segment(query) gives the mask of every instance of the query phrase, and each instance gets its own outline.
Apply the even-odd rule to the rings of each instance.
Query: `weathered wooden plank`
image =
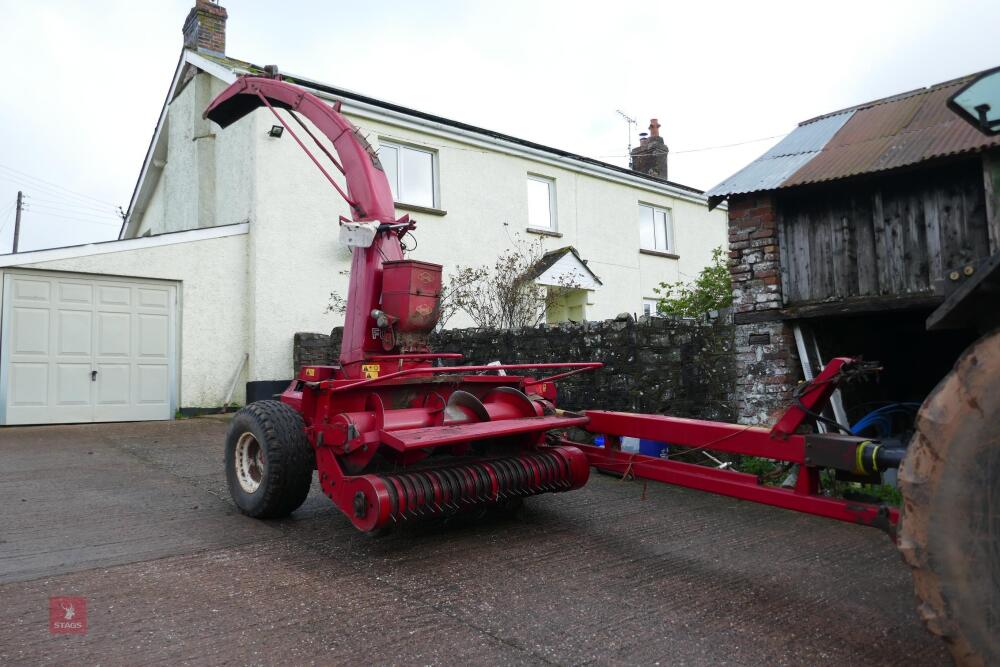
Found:
[[[848,197],[844,198],[836,219],[837,231],[842,240],[844,273],[845,284],[844,289],[844,294],[854,297],[859,295],[858,263],[857,258],[857,236],[854,231],[857,224],[855,217],[855,205],[856,196],[852,192]]]
[[[992,152],[984,152],[982,156],[982,170],[984,186],[984,201],[990,254],[1000,252],[1000,153]]]
[[[964,220],[972,251],[970,261],[977,261],[990,256],[990,247],[984,189],[973,178],[961,181],[963,187],[963,206]]]
[[[777,231],[779,254],[780,273],[783,305],[796,300],[797,288],[793,273],[794,255],[790,250],[789,225],[795,221],[789,218],[792,212],[784,206],[779,205],[777,219]]]
[[[872,208],[873,212],[872,219],[875,243],[876,269],[878,288],[878,294],[888,294],[892,292],[891,264],[889,242],[886,225],[886,217],[883,204],[882,192],[877,190],[872,194]]]
[[[844,292],[847,296],[858,296],[858,257],[857,238],[854,232],[854,226],[857,224],[854,219],[854,197],[851,196],[844,200],[844,205],[840,211],[840,216],[837,220],[838,228],[844,249],[844,277],[846,281]]]
[[[927,318],[927,327],[930,331],[974,326],[982,333],[992,330],[1000,323],[1000,309],[996,308],[997,296],[1000,291],[1000,253],[996,253],[980,262],[974,274],[965,280],[947,296],[943,304]]]
[[[770,321],[849,315],[897,310],[930,309],[936,308],[944,302],[944,296],[929,294],[918,294],[916,295],[896,295],[869,297],[861,297],[792,306],[777,310],[751,312],[734,314],[734,320],[736,324],[756,323]]]
[[[942,233],[942,259],[946,270],[960,265],[965,262],[968,254],[965,245],[965,231],[962,216],[961,196],[955,184],[946,184],[938,192],[939,212],[939,217]]]
[[[810,288],[810,280],[809,271],[812,264],[812,258],[808,244],[809,222],[808,217],[804,215],[802,205],[798,200],[790,206],[788,214],[784,218],[784,229],[787,242],[787,255],[789,259],[788,272],[788,284],[790,288],[787,297],[789,303],[807,300]]]
[[[833,263],[830,234],[828,222],[829,217],[826,211],[822,210],[812,211],[811,220],[810,253],[815,258],[812,264],[814,271],[810,274],[814,282],[812,286],[809,300],[814,301],[823,298],[827,295],[836,294],[833,277]]]
[[[797,273],[801,283],[799,287],[799,301],[805,301],[812,290],[812,277],[809,272],[809,267],[812,262],[812,252],[809,247],[809,218],[800,208],[798,218],[799,222],[795,229],[795,241],[792,247],[795,251],[795,259],[798,264]]]
[[[782,279],[786,306],[862,296],[921,294],[932,292],[935,281],[950,268],[983,258],[993,243],[986,221],[989,214],[983,184],[983,168],[979,159],[953,162],[931,170],[895,175],[865,182],[844,183],[819,190],[788,193],[782,218]]]
[[[852,198],[853,204],[853,229],[856,249],[858,290],[859,296],[878,295],[877,266],[873,222],[872,198],[866,192]]]
[[[901,222],[905,225],[902,232],[904,251],[903,260],[905,285],[903,293],[917,293],[929,291],[930,281],[927,268],[927,244],[922,205],[919,190],[915,191],[911,190],[900,200],[903,208]]]
[[[932,289],[937,280],[943,277],[945,269],[942,258],[942,234],[939,217],[939,191],[935,188],[926,188],[921,193],[921,202],[924,212],[925,236],[927,243],[927,260],[930,285]]]
[[[894,310],[904,310],[922,308],[935,308],[944,301],[944,296],[929,294],[917,294],[915,295],[895,295],[844,299],[821,303],[807,304],[785,308],[779,311],[774,319],[786,318],[791,319],[853,314]]]
[[[830,252],[829,262],[831,271],[832,294],[845,295],[849,294],[847,277],[848,265],[844,243],[844,236],[841,230],[842,210],[840,202],[832,202],[833,205],[828,205],[828,210],[823,222],[829,242]]]
[[[907,232],[906,209],[907,197],[903,194],[897,192],[894,198],[893,218],[890,229],[894,242],[893,246],[895,251],[893,256],[894,266],[893,274],[896,280],[892,294],[905,294],[909,293],[908,286],[907,257],[906,258],[907,246],[906,238]]]

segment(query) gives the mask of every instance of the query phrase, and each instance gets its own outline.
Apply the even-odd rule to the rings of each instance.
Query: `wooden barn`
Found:
[[[852,420],[870,404],[921,401],[978,333],[970,329],[928,330],[927,320],[950,288],[973,275],[1000,246],[1000,137],[984,135],[949,109],[946,100],[976,75],[881,99],[805,121],[768,152],[708,192],[711,207],[728,199],[731,269],[741,371],[739,396],[743,421],[765,422],[776,408],[787,403],[790,391],[802,377],[816,371],[822,358],[857,354],[883,363],[882,381],[845,392],[842,419]],[[1000,316],[1000,294],[995,306]]]

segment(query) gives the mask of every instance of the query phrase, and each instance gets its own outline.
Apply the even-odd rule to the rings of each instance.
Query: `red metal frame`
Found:
[[[597,362],[569,362],[563,363],[515,364],[487,365],[452,367],[427,367],[411,368],[393,372],[379,377],[355,381],[345,384],[338,384],[328,381],[320,386],[332,392],[337,392],[382,384],[388,381],[405,376],[466,373],[473,372],[489,372],[515,370],[548,369],[553,368],[569,368],[573,370],[537,380],[525,377],[524,385],[531,385],[542,384],[583,372],[599,369],[604,364]],[[394,360],[400,357],[389,357]]]
[[[818,467],[810,465],[805,437],[795,434],[806,419],[817,414],[856,359],[834,358],[816,380],[804,386],[794,403],[772,429],[668,417],[593,410],[582,415],[556,410],[555,381],[602,367],[600,363],[554,363],[453,367],[433,367],[437,359],[459,359],[462,355],[429,353],[425,339],[437,320],[441,267],[403,259],[401,236],[415,227],[406,215],[396,220],[392,192],[377,156],[355,126],[333,107],[301,88],[276,79],[243,76],[221,93],[204,113],[225,128],[257,108],[268,108],[351,208],[353,222],[371,225],[375,237],[369,248],[354,247],[340,365],[307,367],[281,398],[303,416],[306,437],[313,446],[322,489],[361,530],[370,530],[411,517],[439,514],[537,493],[572,490],[586,483],[591,465],[621,474],[668,483],[856,523],[892,529],[899,519],[897,510],[820,496]],[[794,490],[765,486],[753,475],[623,452],[618,445],[623,435],[651,439],[689,448],[770,458],[800,466]],[[346,189],[331,175],[277,110],[286,109],[346,180]],[[579,426],[605,437],[606,447],[574,442],[551,433]],[[493,372],[562,369],[541,379]],[[339,161],[296,114],[300,113],[332,144]],[[383,264],[397,261],[389,267],[390,299],[383,292]],[[383,365],[396,368],[383,374]]]
[[[563,440],[561,443],[579,448],[586,454],[590,464],[598,468],[621,474],[709,492],[853,523],[889,528],[898,524],[898,512],[895,508],[888,510],[880,506],[843,500],[800,491],[762,485],[757,476],[743,473],[629,453]]]
[[[353,221],[379,224],[379,230],[370,248],[354,248],[348,296],[348,308],[341,347],[341,364],[345,372],[356,377],[362,376],[361,365],[373,354],[384,354],[380,339],[369,335],[377,327],[371,313],[378,308],[381,296],[382,263],[404,259],[398,234],[411,227],[407,217],[396,219],[394,202],[388,181],[376,154],[357,128],[335,108],[299,87],[279,80],[259,77],[241,77],[220,94],[203,114],[225,128],[259,107],[269,108],[351,208]],[[300,112],[330,141],[340,158],[338,163],[312,133],[308,133],[344,175],[347,187],[346,193],[280,115],[275,107]],[[424,365],[428,361],[407,362]]]
[[[740,427],[716,422],[699,422],[659,416],[587,411],[591,421],[585,429],[605,436],[605,448],[562,439],[560,443],[580,448],[594,467],[625,475],[672,484],[854,523],[880,527],[891,531],[899,521],[898,509],[819,495],[818,469],[804,464],[804,443],[801,434],[784,441],[773,440],[765,429]],[[793,490],[763,485],[758,476],[621,451],[614,443],[622,436],[645,438],[713,451],[764,457],[800,465],[797,485]]]
[[[663,416],[601,411],[586,411],[590,421],[586,428],[592,433],[604,435],[607,446],[599,447],[562,440],[584,451],[593,466],[618,473],[673,484],[854,523],[877,526],[892,533],[900,518],[896,508],[829,497],[820,495],[818,467],[809,465],[805,436],[794,433],[809,416],[807,412],[817,413],[821,411],[847,370],[860,363],[857,359],[838,357],[829,362],[819,376],[803,387],[799,401],[791,406],[771,429]],[[618,444],[623,436],[654,440],[679,447],[767,458],[799,466],[795,489],[788,489],[763,485],[757,476],[620,451]]]

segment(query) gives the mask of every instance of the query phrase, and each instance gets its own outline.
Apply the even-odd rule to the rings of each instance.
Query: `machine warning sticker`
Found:
[[[316,369],[314,368],[306,368],[305,371],[305,375],[308,377],[314,377],[316,374]]]
[[[362,373],[366,379],[373,379],[379,377],[380,368],[380,364],[362,364]]]

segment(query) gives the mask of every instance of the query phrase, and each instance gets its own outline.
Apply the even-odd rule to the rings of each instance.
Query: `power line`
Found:
[[[108,226],[121,227],[121,222],[107,222],[103,221],[56,214],[52,213],[46,212],[42,214],[47,218],[58,218],[86,223],[103,225]]]
[[[36,202],[48,204],[63,205],[70,205],[76,208],[89,210],[104,213],[110,213],[117,215],[116,209],[108,206],[94,206],[87,204],[78,204],[75,200],[65,199],[40,197],[25,194],[25,198],[31,202]]]
[[[10,175],[22,179],[26,179],[30,185],[50,191],[52,195],[67,198],[81,199],[90,202],[114,207],[114,204],[105,200],[73,190],[47,180],[26,173],[3,164],[0,164],[0,170],[9,171],[8,180],[12,180]]]
[[[87,217],[86,214],[73,215],[72,211],[56,209],[24,208],[25,212],[36,212],[42,217],[54,217],[85,222],[120,227],[120,222],[114,222],[106,219],[102,219]]]
[[[790,133],[784,133],[782,134],[759,138],[735,143],[682,150],[670,150],[671,155],[699,152],[722,149],[757,143],[773,139],[781,138],[786,136]],[[626,155],[604,155],[599,157],[605,158],[622,157],[630,157]]]
[[[36,181],[78,197],[91,200],[95,202],[108,205],[113,207],[117,205],[110,202],[76,191],[70,189],[52,182],[26,173],[6,165],[0,163],[0,169],[6,170],[22,177]]]
[[[29,200],[27,210],[37,210],[43,213],[54,212],[66,214],[67,213],[76,215],[80,217],[99,219],[109,224],[113,224],[120,225],[120,220],[112,223],[107,218],[117,218],[115,214],[109,212],[103,215],[98,213],[93,213],[76,209],[50,205],[46,204],[37,204]]]
[[[67,195],[50,186],[29,181],[22,178],[13,176],[0,171],[0,180],[13,184],[23,190],[27,190],[38,191],[45,195],[60,199],[62,202],[79,206],[95,206],[95,203],[87,199],[80,198],[72,195]],[[113,208],[111,204],[106,204],[106,208]]]
[[[7,226],[13,218],[12,214],[16,205],[16,202],[9,205],[1,215],[0,213],[0,219],[6,218],[1,226],[0,224],[0,234],[1,236]]]

